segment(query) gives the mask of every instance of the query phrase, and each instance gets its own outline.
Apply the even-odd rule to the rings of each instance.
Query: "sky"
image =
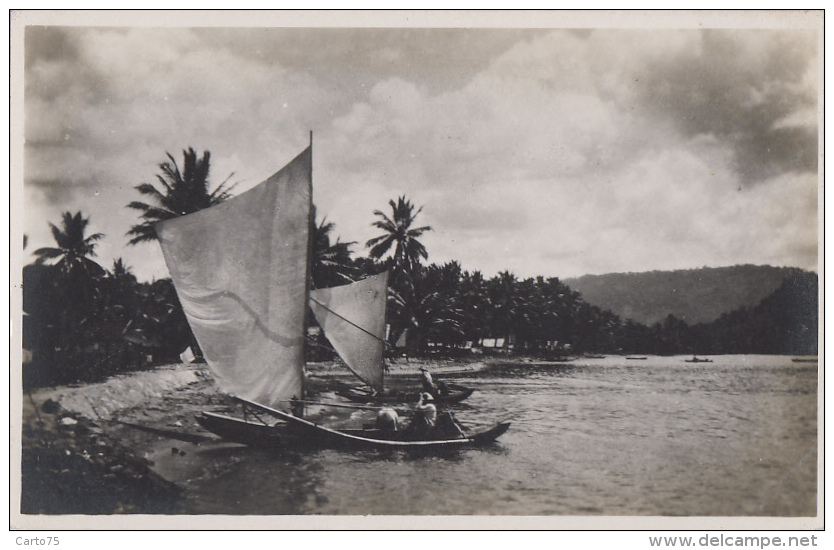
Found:
[[[639,20],[628,28],[457,28],[262,27],[256,18],[246,27],[225,27],[221,17],[210,27],[135,26],[124,16],[113,26],[28,25],[24,30],[22,228],[29,241],[22,260],[28,264],[35,249],[53,244],[48,222],[59,223],[62,211],[81,211],[90,218],[89,231],[104,233],[95,258],[107,269],[120,257],[142,281],[169,276],[157,242],[128,246],[126,232],[141,220],[126,204],[142,198],[134,188],[144,182],[154,183],[168,152],[181,164],[183,148],[211,152],[210,181],[214,187],[230,176],[237,194],[263,181],[303,150],[314,132],[314,201],[342,241],[355,241],[354,254],[367,255],[365,241],[378,235],[373,210],[390,211],[387,202],[402,195],[423,208],[415,223],[433,228],[421,238],[435,264],[455,260],[466,270],[492,276],[505,269],[520,277],[572,277],[588,274],[715,267],[749,263],[818,269],[819,36],[815,28],[750,29],[640,28]]]

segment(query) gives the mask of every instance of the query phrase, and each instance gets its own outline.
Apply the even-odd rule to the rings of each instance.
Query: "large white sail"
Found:
[[[286,408],[286,401],[295,396],[302,399],[305,331],[304,321],[307,304],[308,244],[312,190],[312,150],[308,148],[281,170],[257,186],[216,206],[158,224],[156,228],[166,262],[188,321],[220,388],[234,395],[275,408]]]
[[[328,339],[351,371],[364,382],[379,391],[383,389],[383,359],[385,328],[385,310],[387,294],[387,272],[347,285],[337,287],[313,290],[310,296],[311,309]]]

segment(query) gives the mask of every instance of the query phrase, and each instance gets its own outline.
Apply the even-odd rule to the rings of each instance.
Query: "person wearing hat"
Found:
[[[426,367],[420,367],[421,375],[421,380],[424,392],[427,392],[433,395],[437,395],[437,387],[435,384],[431,374]]]
[[[451,391],[448,385],[442,381],[435,382],[429,370],[425,367],[421,367],[421,380],[424,391],[429,393],[435,397],[448,395]]]
[[[427,392],[420,393],[419,399],[407,431],[409,435],[417,439],[424,439],[431,435],[437,422],[437,409],[435,405],[433,396]]]

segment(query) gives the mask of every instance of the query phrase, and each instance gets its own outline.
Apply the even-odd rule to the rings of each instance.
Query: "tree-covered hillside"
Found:
[[[723,314],[742,308],[752,308],[777,289],[786,278],[804,273],[802,269],[770,266],[737,265],[728,267],[667,271],[653,271],[637,273],[616,273],[601,275],[586,275],[578,278],[564,279],[565,284],[581,294],[584,300],[605,310],[609,310],[624,319],[629,319],[647,325],[662,321],[670,314],[690,324],[706,323],[716,320]]]

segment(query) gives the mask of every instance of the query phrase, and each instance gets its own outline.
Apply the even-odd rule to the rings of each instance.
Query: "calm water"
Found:
[[[816,514],[817,458],[817,364],[792,362],[790,357],[750,356],[722,356],[709,363],[685,363],[682,357],[652,357],[640,362],[614,356],[554,365],[511,363],[458,380],[477,389],[476,393],[454,411],[464,425],[514,418],[514,426],[491,447],[424,456],[403,452],[354,452],[332,451],[272,453],[224,443],[179,446],[186,454],[172,454],[169,442],[150,454],[158,472],[186,488],[186,512],[221,514],[571,515],[776,516],[812,516]]]

